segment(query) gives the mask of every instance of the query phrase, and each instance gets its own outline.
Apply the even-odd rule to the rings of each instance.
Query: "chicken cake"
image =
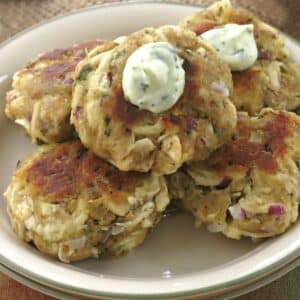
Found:
[[[230,99],[232,88],[232,78],[228,66],[219,59],[214,50],[196,37],[195,33],[172,26],[165,26],[157,29],[147,28],[130,35],[119,44],[107,43],[95,49],[77,66],[73,93],[71,121],[84,145],[98,155],[109,161],[121,170],[132,170],[144,172],[152,170],[158,174],[168,174],[176,171],[184,161],[205,159],[208,155],[231,137],[236,127],[236,110]]]
[[[233,100],[238,110],[242,111],[246,111],[253,115],[261,111],[262,108],[269,107],[278,110],[299,111],[300,105],[300,87],[299,83],[300,79],[300,65],[296,63],[290,62],[285,63],[277,61],[267,60],[261,60],[254,65],[254,66],[243,72],[233,73],[234,89]]]
[[[280,112],[265,108],[258,116],[250,117],[245,113],[238,113],[238,130],[234,139],[215,151],[207,161],[188,164],[169,178],[169,187],[171,198],[178,199],[185,210],[193,214],[196,220],[196,225],[206,224],[209,230],[213,232],[223,232],[228,238],[239,239],[243,236],[250,237],[254,240],[269,237],[283,233],[296,221],[298,215],[300,174],[300,147],[299,143],[300,129],[300,117],[290,112]]]
[[[278,31],[260,20],[247,10],[240,8],[233,8],[228,0],[223,0],[214,4],[207,9],[196,13],[186,18],[180,22],[180,26],[194,31],[199,37],[210,44],[215,48],[222,59],[229,64],[232,70],[234,87],[233,94],[233,101],[239,111],[246,111],[252,115],[260,112],[264,107],[268,107],[279,110],[283,110],[296,111],[300,105],[300,96],[299,98],[300,87],[298,83],[300,78],[300,65],[293,62],[286,46]]]
[[[60,142],[71,139],[75,131],[70,124],[71,100],[72,94],[73,74],[77,63],[86,56],[86,52],[96,46],[104,42],[98,40],[80,43],[68,48],[62,49],[58,49],[39,55],[35,58],[29,61],[24,68],[16,73],[13,78],[13,89],[7,93],[5,112],[8,118],[13,120],[18,124],[24,127],[28,134],[32,137],[33,141],[41,141],[45,143]]]
[[[13,228],[18,237],[27,242],[31,242],[42,252],[57,257],[62,261],[66,263],[92,257],[97,257],[104,253],[119,255],[129,251],[143,242],[149,230],[156,225],[169,202],[168,193],[164,178],[150,173],[122,172],[84,148],[78,141],[40,146],[36,152],[23,161],[19,163],[5,194],[9,214]]]

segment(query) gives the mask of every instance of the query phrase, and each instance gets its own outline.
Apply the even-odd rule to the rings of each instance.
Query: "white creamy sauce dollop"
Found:
[[[154,113],[159,113],[170,109],[178,100],[183,93],[185,82],[185,72],[182,66],[184,61],[176,54],[176,48],[167,42],[157,42],[143,45],[131,54],[126,63],[123,73],[122,85],[125,97],[128,101],[142,109],[150,111]]]
[[[204,33],[200,36],[203,40],[212,46],[218,53],[220,57],[224,62],[228,64],[232,71],[241,71],[246,69],[250,67],[257,60],[258,52],[256,43],[253,32],[254,28],[252,24],[243,25],[231,24],[225,24],[227,25],[217,27]]]

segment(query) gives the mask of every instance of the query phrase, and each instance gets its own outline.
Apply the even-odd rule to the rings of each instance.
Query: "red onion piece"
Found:
[[[109,87],[111,87],[113,78],[113,76],[111,72],[108,72],[107,74],[108,84],[109,82]]]
[[[69,79],[65,79],[63,83],[68,86],[72,86],[72,85],[74,81],[72,78],[67,78]]]
[[[217,93],[221,94],[226,97],[230,96],[229,95],[229,90],[227,86],[222,82],[218,83],[219,82],[213,82],[211,85],[212,92],[213,91]]]
[[[27,115],[27,119],[30,123],[32,119],[32,113],[28,113]]]
[[[260,60],[264,59],[267,60],[271,60],[272,58],[271,54],[269,52],[263,51],[259,51],[258,54],[258,59]]]
[[[78,62],[70,61],[63,61],[65,62],[61,62],[55,63],[46,67],[41,73],[41,79],[44,81],[48,81],[56,79],[65,79],[65,75],[70,72],[73,72],[75,69]]]
[[[185,119],[186,127],[189,131],[190,130],[197,128],[197,123],[196,119],[191,116],[186,116]]]
[[[207,142],[205,138],[200,138],[201,143],[205,146],[207,146]]]
[[[42,55],[39,59],[40,60],[55,60],[60,58],[67,53],[66,49],[54,49],[53,51],[49,52],[46,53]]]
[[[10,103],[17,99],[17,95],[15,94],[10,94],[8,97],[7,102]]]
[[[285,214],[285,208],[283,204],[273,204],[269,206],[268,213],[270,215],[275,215],[279,216]]]
[[[204,34],[203,33],[208,31],[215,27],[216,24],[212,21],[207,21],[205,22],[205,21],[199,24],[194,28],[194,32],[198,35]]]
[[[227,176],[225,176],[222,180],[216,187],[216,189],[224,189],[228,187],[231,183],[232,182],[232,178],[231,178]]]
[[[245,220],[246,218],[246,213],[244,209],[239,206],[241,205],[237,204],[236,205],[230,206],[228,209],[231,215],[234,220]]]
[[[83,112],[83,108],[81,106],[77,106],[74,113],[73,114],[76,119],[80,118]]]

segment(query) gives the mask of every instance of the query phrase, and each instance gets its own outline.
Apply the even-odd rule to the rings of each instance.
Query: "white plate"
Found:
[[[118,259],[90,260],[72,265],[65,265],[42,255],[32,247],[17,240],[10,227],[4,201],[0,202],[0,261],[10,269],[34,281],[50,287],[87,296],[118,298],[166,298],[197,295],[220,295],[239,289],[273,273],[299,256],[300,246],[300,226],[299,222],[283,235],[260,244],[254,244],[247,240],[237,241],[229,240],[220,235],[210,234],[204,230],[193,229],[191,217],[180,215],[164,220],[143,245],[128,255]],[[6,74],[10,76],[17,70],[31,57],[48,49],[66,46],[78,41],[96,38],[113,38],[149,25],[176,24],[179,19],[194,12],[197,7],[162,3],[137,2],[128,4],[99,6],[78,11],[42,24],[17,36],[0,47],[0,77]],[[0,147],[1,169],[0,192],[4,191],[18,160],[34,149],[28,138],[24,136],[22,130],[5,119],[3,112],[4,100],[1,101],[0,128],[1,149]],[[0,98],[4,99],[5,91],[10,87],[10,79],[0,82]],[[300,48],[295,41],[289,40],[296,54],[300,54]]]
[[[214,297],[214,300],[227,300],[235,298],[250,292],[254,290],[264,286],[285,275],[300,265],[300,259],[297,259],[276,272],[260,280],[242,288],[237,290],[232,291],[228,293],[223,294],[220,296]],[[33,281],[11,270],[5,266],[0,264],[0,271],[5,274],[26,286],[36,290],[42,293],[59,299],[68,300],[79,300],[76,296],[47,287]]]

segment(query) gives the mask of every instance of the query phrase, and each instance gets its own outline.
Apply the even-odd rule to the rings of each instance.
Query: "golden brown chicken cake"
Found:
[[[233,91],[233,101],[239,111],[246,111],[252,115],[260,112],[262,108],[267,107],[279,110],[283,110],[296,111],[300,106],[300,87],[298,83],[300,78],[300,66],[292,61],[288,50],[282,38],[277,30],[258,19],[251,13],[245,9],[232,7],[229,0],[223,0],[216,3],[204,10],[196,13],[186,18],[179,23],[181,27],[193,30],[198,35],[205,39],[205,34],[213,29],[220,28],[225,25],[234,24],[242,25],[249,24],[253,24],[254,36],[258,51],[257,59],[254,64],[245,70],[241,71],[233,71],[234,90]],[[242,39],[240,34],[239,39]]]
[[[240,72],[233,72],[233,79],[234,85],[233,100],[238,110],[248,112],[252,115],[259,112],[264,108],[268,107],[279,110],[297,111],[300,107],[300,87],[299,83],[300,79],[300,65],[292,62],[285,62],[285,63],[274,60],[260,60],[247,70]]]
[[[293,113],[273,111],[265,108],[257,117],[250,117],[245,113],[240,113],[238,119],[238,133],[233,140],[217,150],[209,159],[203,162],[187,164],[182,170],[171,176],[169,188],[172,197],[180,200],[183,207],[195,216],[196,224],[207,224],[210,231],[223,232],[227,237],[237,239],[243,236],[251,237],[253,239],[269,237],[283,233],[297,220],[299,203],[300,167],[300,117]]]
[[[118,255],[129,251],[143,242],[149,230],[155,226],[165,208],[169,204],[168,192],[163,178],[149,173],[140,174],[133,172],[126,173],[118,170],[108,163],[102,160],[87,150],[78,142],[68,142],[60,144],[55,144],[42,146],[36,152],[20,163],[5,194],[9,214],[14,231],[20,239],[29,242],[33,242],[41,252],[57,257],[64,262],[68,262],[80,260],[90,257],[97,257],[105,252],[114,255]]]
[[[5,112],[7,117],[13,120],[18,124],[24,127],[28,134],[32,137],[33,141],[41,140],[46,143],[59,142],[71,139],[74,132],[69,120],[70,116],[73,78],[73,74],[77,63],[86,56],[86,52],[96,46],[104,42],[95,39],[94,41],[84,42],[65,49],[58,49],[39,55],[28,62],[24,68],[16,73],[13,78],[13,89],[7,93]]]
[[[232,84],[230,70],[218,57],[213,49],[198,39],[194,33],[174,26],[165,26],[157,29],[147,28],[130,35],[118,45],[114,43],[102,45],[90,52],[87,58],[79,64],[76,70],[76,80],[74,84],[71,119],[84,145],[122,170],[134,170],[144,172],[151,170],[160,174],[168,174],[174,172],[186,161],[203,159],[232,136],[236,126],[236,110],[230,99]]]

